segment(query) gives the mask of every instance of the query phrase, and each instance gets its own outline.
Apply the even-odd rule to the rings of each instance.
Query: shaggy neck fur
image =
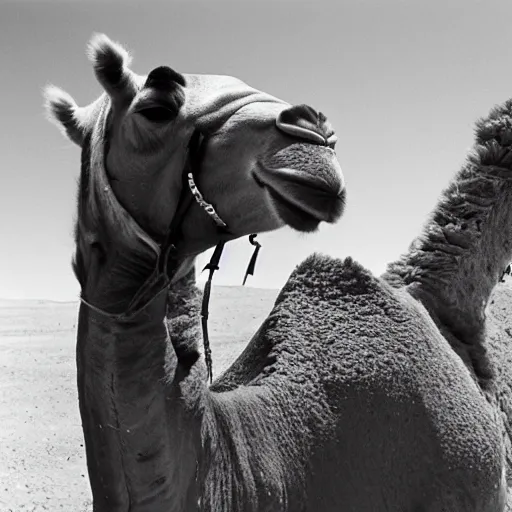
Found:
[[[494,108],[488,117],[479,121],[476,126],[476,144],[466,163],[443,194],[421,234],[412,244],[408,252],[395,263],[390,264],[383,277],[395,287],[407,286],[410,293],[424,304],[448,340],[470,368],[474,369],[475,374],[484,389],[489,387],[493,376],[486,352],[485,341],[485,311],[491,293],[512,255],[512,100],[508,100],[504,105]]]
[[[297,427],[294,415],[288,412],[283,400],[284,388],[279,389],[280,397],[276,397],[272,391],[264,387],[252,386],[220,393],[211,392],[207,387],[205,366],[199,356],[198,342],[201,338],[200,323],[200,310],[201,294],[195,286],[195,275],[193,271],[169,290],[167,321],[175,357],[168,357],[166,364],[168,376],[174,375],[174,384],[179,387],[178,405],[186,411],[183,416],[190,415],[201,423],[193,437],[201,441],[195,452],[197,467],[197,501],[203,511],[255,511],[271,509],[278,503],[282,511],[300,509],[304,491],[304,465],[307,434],[304,426],[303,440],[293,442],[285,437]]]

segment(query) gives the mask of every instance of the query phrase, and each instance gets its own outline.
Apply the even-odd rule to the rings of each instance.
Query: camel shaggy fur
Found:
[[[505,494],[503,442],[500,417],[439,331],[425,309],[405,291],[397,291],[350,259],[343,261],[315,254],[299,266],[281,292],[273,311],[243,353],[227,372],[213,384],[211,390],[221,394],[249,387],[287,389],[288,380],[297,381],[296,404],[303,422],[314,426],[304,432],[322,432],[320,446],[309,446],[319,464],[307,486],[314,493],[304,510],[315,510],[315,502],[322,505],[317,510],[365,511],[378,510],[470,511],[503,510]],[[336,488],[329,493],[314,494],[335,466],[337,470]],[[299,405],[313,401],[319,406],[315,411],[309,411]],[[310,371],[301,373],[304,365]]]

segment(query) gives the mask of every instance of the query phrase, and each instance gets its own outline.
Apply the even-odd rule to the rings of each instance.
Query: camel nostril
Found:
[[[316,125],[318,120],[320,120],[320,113],[318,113],[311,107],[302,103],[301,105],[295,105],[282,111],[279,117],[282,121],[286,123],[293,124],[299,120],[302,120]]]
[[[316,144],[333,147],[337,139],[331,125],[325,116],[307,105],[296,105],[282,111],[279,115],[276,121],[277,128],[286,133],[295,137],[303,139]]]

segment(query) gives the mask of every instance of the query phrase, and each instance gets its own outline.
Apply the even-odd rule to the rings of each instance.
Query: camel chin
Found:
[[[260,162],[252,172],[253,177],[258,184],[265,189],[277,215],[286,225],[300,232],[311,232],[316,230],[321,222],[334,223],[340,218],[344,210],[346,193],[344,185],[342,172],[334,151],[331,147],[302,142],[293,144],[279,151],[266,162]]]

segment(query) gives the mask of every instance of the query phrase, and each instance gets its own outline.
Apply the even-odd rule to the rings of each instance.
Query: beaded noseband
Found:
[[[184,191],[181,198],[179,207],[171,225],[167,242],[175,249],[175,245],[171,242],[177,239],[179,227],[183,218],[191,203],[193,198],[214,222],[220,230],[229,233],[228,226],[217,213],[213,205],[206,201],[195,183],[194,174],[200,171],[200,167],[205,138],[197,129],[191,139],[189,146],[189,157],[184,173],[188,187],[184,187]],[[213,374],[213,367],[208,329],[208,321],[209,313],[208,309],[214,272],[219,269],[220,260],[226,241],[221,241],[217,245],[209,262],[203,270],[209,270],[209,275],[204,287],[201,311],[201,319],[205,360],[210,382],[212,382]],[[261,245],[255,241],[256,234],[251,234],[249,240],[255,248],[244,277],[243,285],[245,285],[248,275],[253,275],[256,261]],[[190,190],[190,196],[186,191]]]

